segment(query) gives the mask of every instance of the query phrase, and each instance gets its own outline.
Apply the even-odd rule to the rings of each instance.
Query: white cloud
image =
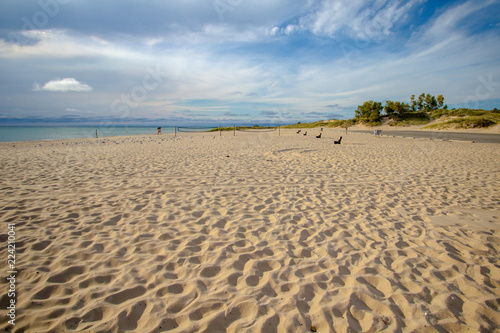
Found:
[[[41,91],[62,92],[88,92],[94,89],[90,86],[80,82],[73,78],[65,78],[58,80],[52,80],[46,83],[41,87],[35,82],[35,91]]]
[[[80,57],[85,56],[93,57],[98,56],[107,57],[115,60],[120,59],[128,59],[139,56],[139,52],[135,52],[127,49],[116,43],[107,42],[106,40],[92,36],[87,36],[75,35],[68,31],[64,30],[35,30],[31,31],[24,31],[19,34],[24,38],[28,38],[38,42],[25,45],[20,45],[0,39],[0,58],[13,59],[28,58],[44,58],[48,59]]]
[[[379,39],[392,33],[392,29],[398,22],[402,21],[415,6],[426,0],[411,0],[406,2],[399,0],[380,0],[376,1],[362,0],[324,0],[312,13],[301,18],[300,23],[303,28],[312,31],[314,34],[326,36],[333,36],[339,32],[343,32],[352,37],[363,40],[374,39]]]
[[[275,26],[274,28],[273,26],[273,28],[269,30],[268,34],[271,36],[276,36],[279,32],[279,28]]]
[[[285,34],[289,35],[296,31],[297,29],[298,28],[294,25],[288,25],[284,30]]]
[[[301,27],[297,25],[290,24],[282,28],[280,28],[276,26],[272,28],[267,31],[267,35],[273,37],[273,36],[284,35],[292,35],[297,32],[301,32]]]
[[[478,11],[495,4],[496,1],[488,0],[476,0],[472,1],[468,1],[451,8],[442,14],[434,20],[431,26],[426,29],[424,36],[417,36],[422,39],[433,39],[437,40],[449,37],[451,33],[452,35],[459,34],[469,25],[461,23],[466,19],[473,22],[474,16]]]

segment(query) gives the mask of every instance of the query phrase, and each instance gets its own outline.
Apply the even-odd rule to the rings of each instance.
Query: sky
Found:
[[[460,107],[492,109],[500,106],[500,0],[433,1],[429,0],[166,0],[42,0],[34,1],[2,0],[0,4],[0,124],[92,124],[99,123],[176,126],[199,126],[239,124],[288,124],[330,119],[348,119],[353,117],[357,106],[368,100],[409,102],[411,96],[423,93],[442,94],[449,108]]]

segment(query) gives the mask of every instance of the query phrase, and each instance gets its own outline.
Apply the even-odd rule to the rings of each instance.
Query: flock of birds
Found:
[[[334,144],[341,144],[342,136],[340,136],[339,139],[334,141]],[[322,132],[320,132],[319,135],[316,136],[316,138],[321,138],[322,136]],[[301,133],[301,129],[299,129],[296,133],[296,134],[300,134]],[[307,136],[307,132],[306,130],[303,134],[303,136]]]
[[[316,136],[316,138],[321,138],[322,134],[320,131],[319,135]],[[301,133],[301,129],[300,129],[295,133],[299,134]],[[307,136],[307,132],[306,130],[303,134],[303,136]]]

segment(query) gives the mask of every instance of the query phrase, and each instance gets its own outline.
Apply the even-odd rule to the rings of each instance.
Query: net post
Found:
[[[280,124],[278,127],[279,133],[279,137],[280,135]]]
[[[219,128],[219,132],[221,137],[221,131],[222,133],[221,127],[220,125]]]
[[[174,137],[176,137],[177,131],[177,126],[175,126],[174,134],[175,132]]]
[[[233,136],[235,136],[236,130],[236,125],[234,125]]]

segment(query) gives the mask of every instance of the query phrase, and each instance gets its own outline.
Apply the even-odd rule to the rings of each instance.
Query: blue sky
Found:
[[[423,93],[443,94],[449,107],[491,108],[500,107],[500,0],[431,1],[421,0],[300,0],[215,0],[149,1],[127,0],[47,0],[31,1],[3,0],[0,5],[0,124],[25,123],[64,123],[83,124],[101,122],[174,125],[263,124],[282,124],[330,119],[345,119],[353,117],[356,106],[368,100],[384,102],[388,100],[409,101],[410,95]]]

